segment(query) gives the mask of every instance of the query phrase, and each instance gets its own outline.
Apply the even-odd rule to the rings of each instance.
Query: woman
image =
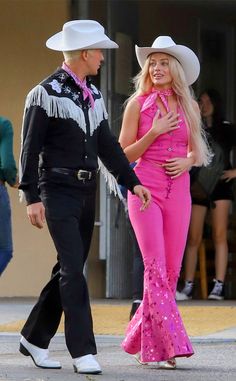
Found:
[[[136,358],[142,363],[157,362],[159,367],[176,368],[175,358],[179,356],[190,356],[194,353],[191,344],[185,330],[175,302],[175,292],[188,230],[191,207],[191,201],[189,187],[189,169],[194,165],[207,165],[209,161],[209,152],[201,134],[199,109],[197,103],[193,100],[188,86],[196,80],[199,74],[199,62],[195,54],[187,47],[175,44],[169,36],[161,36],[156,39],[151,47],[136,47],[137,58],[142,70],[135,79],[136,91],[131,97],[125,110],[120,137],[120,142],[130,162],[139,161],[134,170],[142,182],[151,192],[153,200],[148,210],[143,213],[140,212],[140,205],[129,192],[128,199],[128,205],[130,217],[142,254],[145,268],[143,301],[128,326],[126,337],[122,344],[125,351],[131,354],[136,354]]]
[[[181,292],[176,293],[176,300],[187,300],[192,298],[194,283],[194,279],[197,262],[198,249],[202,239],[205,218],[208,209],[210,209],[212,231],[212,235],[215,251],[215,276],[213,280],[212,288],[207,299],[220,300],[224,299],[224,283],[227,269],[228,257],[227,231],[229,211],[231,203],[233,199],[232,184],[232,180],[234,172],[231,168],[230,159],[230,152],[235,142],[235,130],[232,125],[223,119],[222,105],[222,101],[218,92],[214,89],[210,89],[203,92],[199,98],[199,102],[203,123],[210,139],[217,143],[220,147],[222,151],[222,166],[224,170],[222,177],[216,184],[211,194],[207,197],[203,198],[196,197],[194,190],[194,179],[193,182],[192,201],[192,212],[185,257],[185,285]]]

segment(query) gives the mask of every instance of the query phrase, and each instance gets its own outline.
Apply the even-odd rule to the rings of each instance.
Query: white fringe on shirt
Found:
[[[110,193],[114,193],[114,195],[119,197],[120,200],[124,200],[122,199],[124,198],[122,194],[118,183],[114,176],[110,173],[99,158],[98,159],[98,163],[99,169],[104,177],[108,187],[110,191]]]
[[[46,111],[48,117],[52,117],[66,119],[70,118],[77,122],[80,128],[86,133],[86,124],[83,110],[78,106],[70,99],[66,97],[60,97],[49,95],[43,86],[38,85],[31,90],[27,96],[25,104],[23,122],[25,117],[26,111],[32,106],[38,106],[42,108]],[[89,108],[88,113],[90,128],[90,136],[92,136],[95,130],[98,128],[102,121],[108,119],[108,116],[103,98],[102,95],[100,99],[95,99],[94,108]]]
[[[89,108],[88,112],[90,128],[90,136],[92,136],[94,131],[97,129],[100,124],[104,119],[108,119],[108,115],[106,109],[103,98],[101,97],[100,99],[96,99],[94,104],[94,108]]]
[[[86,124],[84,114],[81,108],[75,104],[72,100],[66,97],[60,97],[49,95],[43,86],[37,84],[29,93],[26,99],[24,112],[23,123],[24,125],[24,120],[27,109],[31,106],[38,106],[44,109],[49,117],[68,119],[70,118],[77,122],[80,128],[86,133]],[[89,108],[88,113],[90,128],[90,136],[92,136],[95,131],[103,120],[108,118],[108,116],[102,95],[100,99],[95,99],[94,108]],[[99,158],[98,159],[99,168],[103,175],[111,193],[113,192],[115,196],[118,196],[122,201],[123,197],[118,184],[115,178],[106,168]],[[19,195],[21,203],[24,199],[24,192],[20,190]],[[21,180],[21,166],[19,163],[19,175]],[[21,141],[23,142],[23,129],[22,127]]]
[[[31,106],[39,106],[45,110],[48,117],[52,117],[66,119],[70,118],[74,120],[83,131],[85,133],[87,132],[86,127],[86,123],[83,110],[73,102],[73,100],[67,97],[60,97],[48,94],[44,87],[42,85],[38,85],[31,90],[26,99],[25,107],[25,111]],[[90,136],[92,136],[94,132],[99,126],[102,121],[108,117],[104,102],[102,97],[96,100],[95,98],[94,109],[90,108],[89,109]]]

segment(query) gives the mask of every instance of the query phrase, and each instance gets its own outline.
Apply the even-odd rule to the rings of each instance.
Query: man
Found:
[[[11,122],[5,118],[0,116],[0,277],[10,261],[12,257],[13,249],[12,235],[11,212],[10,202],[9,195],[7,189],[6,184],[14,188],[18,188],[17,170],[14,158],[13,151],[13,130]]]
[[[150,192],[142,186],[130,166],[116,138],[110,132],[102,94],[87,79],[87,75],[96,75],[103,59],[102,49],[117,48],[117,44],[109,39],[104,33],[104,29],[98,22],[90,20],[75,20],[65,24],[62,31],[51,37],[46,44],[48,48],[63,52],[65,60],[61,68],[33,89],[28,95],[26,101],[22,136],[23,140],[21,158],[22,175],[20,188],[24,193],[27,204],[27,212],[30,222],[38,228],[42,228],[46,217],[48,227],[56,248],[58,261],[52,271],[52,278],[42,291],[40,296],[21,332],[20,351],[25,355],[31,356],[36,366],[47,368],[61,368],[60,363],[49,358],[48,347],[51,339],[56,332],[63,310],[65,317],[65,336],[68,349],[72,357],[75,372],[95,374],[101,373],[101,368],[93,355],[97,354],[92,325],[92,320],[87,286],[83,273],[83,268],[89,250],[94,223],[97,161],[98,157],[114,176],[141,199],[141,209],[145,209],[150,201]]]

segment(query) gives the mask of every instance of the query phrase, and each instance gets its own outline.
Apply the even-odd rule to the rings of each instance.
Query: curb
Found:
[[[232,338],[220,336],[218,337],[213,337],[213,335],[210,337],[205,336],[207,337],[202,336],[196,337],[191,337],[190,335],[190,339],[193,344],[218,344],[225,343],[223,344],[231,343],[229,344],[236,343],[236,337],[232,337]],[[121,343],[124,338],[124,336],[112,335],[95,335],[95,338],[98,344],[111,343],[117,344]],[[19,337],[20,339],[20,333],[16,332],[0,332],[0,337],[15,337],[13,338]],[[60,333],[59,333],[55,335],[53,340],[59,339],[65,336],[63,335],[65,334]]]

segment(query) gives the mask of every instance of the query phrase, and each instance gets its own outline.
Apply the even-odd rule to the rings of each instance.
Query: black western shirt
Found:
[[[21,160],[21,178],[20,189],[24,191],[27,205],[41,201],[38,190],[39,174],[39,168],[62,168],[92,170],[98,169],[98,156],[107,169],[116,177],[120,184],[125,185],[131,192],[135,185],[141,184],[133,171],[116,138],[110,131],[107,118],[107,114],[101,93],[94,85],[89,84],[94,100],[94,108],[90,108],[89,97],[84,101],[82,91],[69,74],[62,69],[58,70],[30,91],[26,99],[23,122]]]

